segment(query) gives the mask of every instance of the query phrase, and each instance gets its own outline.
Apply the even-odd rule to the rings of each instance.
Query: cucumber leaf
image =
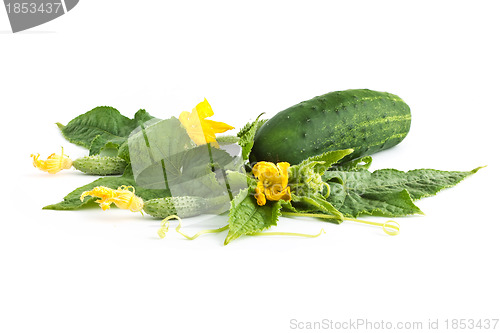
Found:
[[[254,122],[248,123],[238,132],[237,137],[239,138],[238,143],[242,148],[242,154],[243,160],[248,160],[249,156],[254,143],[254,139],[256,132],[267,120],[259,120],[263,113],[261,113]]]
[[[355,150],[351,149],[345,149],[343,150],[329,151],[322,154],[313,156],[308,158],[297,165],[291,166],[289,172],[294,173],[295,169],[300,170],[299,172],[306,173],[310,170],[315,173],[322,175],[333,165],[344,157],[350,154]]]
[[[134,180],[131,168],[128,166],[125,170],[123,175],[119,176],[113,176],[103,177],[76,189],[65,196],[61,202],[43,207],[43,209],[54,210],[74,210],[89,206],[100,207],[93,202],[98,198],[86,197],[83,202],[80,199],[81,194],[85,191],[89,191],[95,187],[100,186],[104,186],[115,189],[123,185],[130,186],[134,186],[136,195],[140,197],[145,201],[150,199],[170,196],[169,192],[165,190],[156,190],[139,187]]]
[[[400,217],[415,214],[424,214],[414,203],[409,193],[406,189],[398,192],[384,192],[376,194],[362,194],[347,190],[343,185],[336,183],[331,183],[332,192],[326,200],[339,209],[345,216],[356,217],[363,215],[367,215],[393,217]]]
[[[123,138],[111,138],[111,139],[104,137],[101,135],[97,135],[91,143],[89,150],[89,155],[97,155],[110,156],[110,152],[113,152],[113,156],[116,156],[119,148],[125,141]]]
[[[118,147],[125,142],[132,131],[142,124],[154,118],[142,109],[137,111],[133,119],[121,115],[119,111],[111,107],[105,106],[101,106],[93,109],[73,119],[65,126],[60,123],[56,123],[63,135],[69,142],[82,146],[90,150],[89,155],[98,154],[109,141]]]
[[[248,189],[241,191],[232,201],[229,216],[229,231],[224,243],[226,245],[243,235],[250,235],[264,230],[274,225],[277,225],[277,221],[280,215],[281,205],[281,201],[269,203],[263,206],[259,206],[253,196],[249,194]]]
[[[324,189],[324,181],[321,176],[334,164],[346,156],[352,153],[353,149],[346,149],[344,150],[330,151],[319,155],[313,156],[296,165],[292,165],[288,170],[289,178],[288,183],[290,186],[292,192],[301,197],[313,196],[317,194],[321,195]]]
[[[370,156],[365,156],[354,160],[345,162],[337,165],[332,166],[333,171],[334,170],[343,171],[353,171],[363,169],[368,169],[370,166],[372,162],[372,157]]]
[[[468,176],[477,172],[481,168],[477,168],[467,172],[451,171],[442,171],[431,169],[420,169],[404,172],[393,169],[381,169],[372,173],[364,169],[355,171],[328,171],[323,175],[323,179],[328,182],[331,192],[327,200],[346,216],[356,217],[363,214],[372,215],[396,217],[414,214],[422,214],[421,210],[413,204],[414,200],[434,195],[441,190],[455,185]]]
[[[292,194],[292,205],[295,211],[305,213],[316,212],[320,212],[332,216],[332,222],[340,224],[343,220],[343,214],[328,201],[320,194],[317,193],[312,195],[306,196],[297,196]]]

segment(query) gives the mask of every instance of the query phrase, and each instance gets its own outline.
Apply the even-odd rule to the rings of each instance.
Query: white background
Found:
[[[12,34],[5,11],[0,8],[0,105],[2,125],[0,256],[0,332],[192,332],[206,330],[221,332],[292,332],[290,320],[306,321],[365,319],[373,321],[426,321],[439,318],[442,329],[446,318],[500,318],[498,257],[499,251],[498,189],[499,37],[498,2],[492,1],[139,1],[86,1],[59,19],[19,34]],[[65,142],[54,123],[68,121],[100,104],[113,106],[129,117],[141,108],[162,119],[192,108],[206,96],[215,111],[214,120],[223,121],[239,128],[262,112],[270,116],[287,107],[325,92],[363,87],[396,93],[411,106],[413,118],[410,134],[399,147],[374,155],[373,168],[466,170],[489,165],[456,187],[417,203],[427,216],[400,218],[401,234],[391,238],[377,228],[347,222],[339,226],[308,219],[281,219],[276,231],[316,233],[323,227],[327,233],[316,239],[281,237],[245,237],[223,247],[224,234],[207,235],[192,242],[184,239],[172,229],[162,241],[156,236],[159,221],[117,209],[68,212],[40,210],[45,205],[57,202],[70,191],[95,179],[70,169],[53,176],[33,169],[29,155],[38,152],[44,157],[64,146],[67,154],[76,159],[87,151]],[[190,233],[218,225],[191,218],[184,231]]]

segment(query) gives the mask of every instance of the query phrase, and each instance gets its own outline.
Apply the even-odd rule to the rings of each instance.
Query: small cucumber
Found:
[[[257,131],[253,148],[250,157],[250,161],[265,161],[276,162],[283,161],[296,164],[309,157],[321,154],[328,151],[352,148],[354,152],[340,161],[345,162],[392,147],[401,142],[409,132],[411,120],[410,108],[402,99],[393,94],[365,89],[355,89],[328,93],[300,103],[278,113],[270,119]]]
[[[73,161],[73,166],[78,170],[83,172],[87,174],[96,175],[112,175],[123,174],[125,169],[128,164],[125,160],[119,157],[111,157],[105,156],[93,155],[80,158]]]
[[[157,198],[146,201],[143,208],[145,213],[157,218],[165,218],[172,215],[176,215],[183,218],[195,216],[206,213],[221,213],[229,208],[229,197],[225,196],[209,198],[198,197],[194,196],[180,196],[176,197],[171,197]]]

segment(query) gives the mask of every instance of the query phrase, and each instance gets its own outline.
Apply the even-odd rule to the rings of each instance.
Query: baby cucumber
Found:
[[[87,174],[96,175],[115,175],[122,174],[129,163],[119,157],[110,157],[97,155],[88,156],[79,158],[73,161],[73,166],[78,170]]]
[[[172,215],[176,215],[182,218],[195,216],[206,213],[220,213],[228,209],[230,200],[228,196],[223,196],[210,198],[206,198],[193,196],[179,196],[177,197],[171,197],[157,198],[146,201],[143,208],[145,213],[157,218],[165,218]]]
[[[354,89],[328,93],[300,103],[278,113],[270,119],[257,131],[253,148],[250,157],[250,161],[288,162],[292,164],[297,164],[308,158],[328,151],[352,148],[354,152],[340,161],[345,162],[395,146],[403,140],[409,132],[411,120],[410,108],[402,99],[395,95],[385,92],[379,92],[366,89]]]

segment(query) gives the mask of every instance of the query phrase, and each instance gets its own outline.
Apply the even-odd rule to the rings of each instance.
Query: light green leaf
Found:
[[[105,106],[101,106],[93,109],[73,119],[65,126],[57,122],[57,124],[65,138],[72,143],[91,149],[90,155],[98,154],[108,141],[120,146],[126,140],[131,132],[139,126],[149,120],[154,118],[144,110],[139,110],[135,115],[133,120],[121,115],[119,111],[111,107]],[[93,142],[98,137],[97,141]]]
[[[240,190],[248,188],[252,191],[254,191],[257,184],[257,180],[253,177],[246,173],[237,171],[227,170],[226,173],[227,181],[231,190]]]
[[[231,203],[231,207],[229,215],[229,231],[224,243],[224,246],[243,235],[250,235],[264,230],[274,225],[277,225],[277,221],[280,215],[281,204],[280,201],[275,202],[271,202],[263,206],[258,205],[254,197],[250,195],[248,190],[243,190],[235,197]]]
[[[241,158],[234,157],[225,151],[208,145],[196,146],[187,133],[184,127],[176,117],[153,123],[131,135],[127,143],[136,183],[142,187],[156,189],[169,189],[173,196],[188,196],[211,197],[227,194],[228,187],[226,183],[225,170],[240,170]]]
[[[238,143],[242,148],[242,154],[243,160],[247,160],[248,158],[254,143],[254,138],[256,131],[268,120],[259,120],[263,113],[261,113],[254,122],[246,124],[239,132],[236,136],[239,138]]]
[[[140,187],[135,183],[131,170],[129,165],[122,176],[109,176],[100,178],[88,184],[78,188],[66,195],[61,202],[43,207],[43,209],[56,210],[74,210],[82,208],[85,206],[92,206],[99,207],[94,202],[97,198],[86,197],[83,202],[79,200],[81,195],[84,191],[89,191],[98,186],[104,186],[115,189],[123,185],[130,186],[134,186],[136,194],[144,200],[149,200],[155,198],[167,197],[171,194],[165,190],[153,190]]]

